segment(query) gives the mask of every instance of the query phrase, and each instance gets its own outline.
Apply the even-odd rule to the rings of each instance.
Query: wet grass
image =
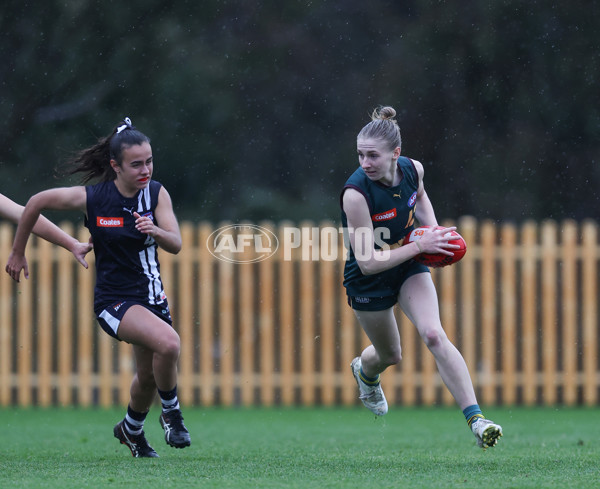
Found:
[[[363,408],[341,409],[216,409],[184,409],[185,422],[192,435],[192,446],[180,451],[165,445],[158,419],[159,410],[154,407],[145,426],[147,438],[160,455],[159,459],[136,459],[112,437],[112,427],[123,416],[123,410],[83,409],[0,409],[0,488],[107,488],[136,487],[159,488],[361,488],[399,487],[406,488],[597,488],[600,479],[599,412],[595,409],[537,408],[486,409],[487,416],[503,425],[505,435],[496,448],[481,451],[458,409],[442,408],[409,409],[393,407],[385,417],[376,418]]]

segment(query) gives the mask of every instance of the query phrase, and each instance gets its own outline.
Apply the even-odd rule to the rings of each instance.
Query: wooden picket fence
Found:
[[[181,338],[179,393],[183,405],[355,405],[358,394],[349,363],[368,343],[349,308],[342,285],[343,239],[320,249],[319,232],[337,226],[330,222],[258,223],[285,244],[285,230],[294,227],[306,230],[304,248],[282,249],[263,261],[239,263],[215,258],[207,245],[212,232],[223,225],[182,223],[183,249],[177,256],[162,252],[159,258],[175,324]],[[598,405],[600,392],[598,312],[599,251],[597,222],[587,221],[497,223],[464,217],[456,222],[469,247],[461,263],[433,272],[445,331],[462,353],[470,370],[481,405]],[[32,239],[27,249],[31,278],[16,285],[5,273],[0,273],[0,406],[59,405],[126,405],[134,367],[130,346],[112,339],[98,328],[93,313],[93,256],[89,255],[90,271],[78,265],[69,253],[42,240]],[[397,312],[403,348],[403,362],[382,375],[388,402],[401,405],[446,405],[454,402],[440,380],[433,358],[406,317]],[[6,259],[10,253],[14,226],[4,223],[0,225],[0,255]],[[61,227],[87,241],[87,230],[65,223]]]

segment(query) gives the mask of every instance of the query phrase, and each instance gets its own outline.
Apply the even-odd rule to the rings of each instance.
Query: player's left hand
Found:
[[[429,254],[441,254],[451,256],[453,255],[453,250],[461,248],[460,246],[448,243],[453,239],[452,232],[456,230],[456,226],[449,227],[435,226],[428,226],[419,241],[422,251]]]

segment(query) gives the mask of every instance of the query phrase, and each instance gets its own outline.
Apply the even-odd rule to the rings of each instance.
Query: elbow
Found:
[[[175,244],[168,250],[168,251],[173,254],[176,255],[181,251],[182,247],[182,243],[180,242]]]
[[[165,251],[171,254],[177,255],[181,251],[182,247],[182,240],[180,237],[173,235],[158,235],[154,237],[154,238],[159,247]]]
[[[171,254],[177,255],[180,251],[181,251],[182,247],[181,243],[173,243],[157,242],[158,246],[163,250]]]
[[[180,237],[174,244],[172,253],[176,255],[181,251],[182,247],[182,241]]]
[[[21,209],[21,216],[26,210],[29,212],[41,213],[41,211],[44,207],[43,197],[38,193],[29,198],[27,202],[26,206]]]
[[[372,275],[378,273],[378,271],[372,262],[373,261],[358,261],[358,265],[360,270],[363,275],[367,276]]]

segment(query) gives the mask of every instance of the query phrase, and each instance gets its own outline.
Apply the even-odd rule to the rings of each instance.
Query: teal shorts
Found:
[[[362,311],[380,311],[388,309],[394,306],[398,299],[397,295],[392,296],[378,297],[372,297],[348,296],[348,303],[352,309]]]
[[[384,296],[360,295],[359,294],[353,295],[348,294],[348,304],[352,309],[362,311],[380,311],[388,309],[392,307],[397,303],[400,290],[405,281],[412,276],[421,273],[430,273],[430,269],[426,266],[411,260],[401,267],[401,270],[398,275],[393,288],[393,294],[388,294]]]

